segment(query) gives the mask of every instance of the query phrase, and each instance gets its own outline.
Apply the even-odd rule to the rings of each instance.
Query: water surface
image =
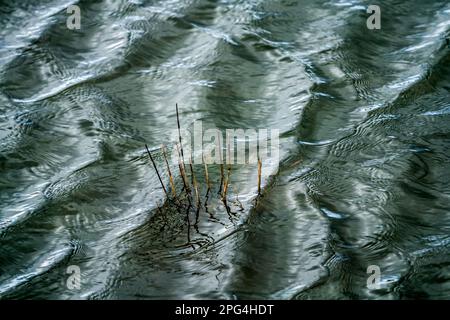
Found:
[[[366,29],[368,1],[286,1],[264,0],[238,1],[173,0],[167,1],[23,1],[2,1],[0,8],[0,298],[102,299],[110,298],[339,299],[367,299],[450,298],[450,51],[444,39],[450,32],[450,4],[446,1],[381,1],[381,30]],[[179,104],[183,128],[198,120],[213,128],[276,128],[280,130],[280,168],[264,165],[263,196],[255,203],[255,165],[235,167],[230,180],[230,198],[238,198],[243,206],[230,216],[213,194],[209,214],[202,210],[197,221],[173,210],[158,210],[165,197],[143,146],[147,143],[163,169],[160,146],[176,126],[175,103]],[[68,30],[66,8],[73,3],[81,8],[81,30]],[[66,269],[71,265],[80,266],[81,290],[68,290]],[[366,285],[369,265],[380,266],[381,290],[369,290]],[[210,170],[217,185],[218,167]]]

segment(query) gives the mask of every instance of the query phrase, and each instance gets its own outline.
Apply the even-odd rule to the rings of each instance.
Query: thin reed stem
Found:
[[[190,193],[189,183],[188,183],[186,174],[184,166],[182,162],[181,163],[180,155],[180,151],[179,144],[177,144],[177,150],[179,161],[179,167],[180,173],[182,177],[183,182],[186,193]]]
[[[176,102],[176,116],[177,120],[178,132],[179,141],[181,152],[181,156],[183,167],[184,171],[185,170],[184,155],[184,153],[182,145],[182,141],[180,125],[179,114],[178,108],[178,104]]]
[[[191,173],[192,185],[193,185],[196,197],[197,206],[197,210],[199,210],[200,206],[200,200],[198,188],[197,182],[195,176],[195,174],[193,168],[192,162],[192,158],[191,156],[190,163],[190,169]]]
[[[228,167],[227,174],[224,184],[224,188],[222,197],[225,199],[226,199],[228,187],[230,179],[231,171],[231,164],[232,163],[228,163]],[[228,142],[227,147],[227,153],[228,157],[227,158],[229,162],[231,162],[230,150],[230,145]]]
[[[204,158],[202,154],[202,159],[204,164],[205,176],[205,178],[207,186],[207,193],[208,193],[211,187],[210,183],[209,178],[208,170],[206,162],[205,163]]]
[[[151,154],[148,148],[147,144],[145,144],[145,147],[149,156],[150,159],[157,174],[159,180],[166,196],[167,196],[167,192],[165,187],[158,170]]]
[[[222,151],[221,140],[219,137],[218,141],[219,145],[219,153],[220,169],[221,177],[219,189],[218,194],[221,194],[222,192],[222,185],[224,181],[224,169],[222,155]]]
[[[177,197],[176,194],[176,190],[173,177],[171,171],[167,158],[166,151],[166,149],[164,145],[162,146],[163,154],[167,168],[169,176],[169,180],[172,191],[173,196],[176,200]]]
[[[262,195],[261,194],[261,177],[262,167],[262,163],[259,157],[258,158],[258,196]]]

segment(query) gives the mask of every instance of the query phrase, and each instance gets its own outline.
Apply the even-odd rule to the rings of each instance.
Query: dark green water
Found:
[[[178,1],[24,1],[2,1],[0,5],[0,298],[158,298],[367,299],[450,298],[450,50],[444,39],[450,32],[450,4],[446,1],[381,1],[381,30],[366,29],[368,1]],[[185,215],[157,207],[165,199],[155,173],[146,157],[144,143],[149,145],[162,168],[160,146],[176,126],[175,105],[178,101],[184,128],[198,120],[219,128],[276,128],[280,130],[280,164],[278,170],[264,165],[263,197],[254,205],[256,165],[234,167],[231,177],[230,203],[237,196],[244,207],[231,215],[211,197],[209,212],[191,213],[188,222]],[[66,8],[73,3],[81,8],[81,30],[68,30]],[[367,288],[367,269],[371,264],[381,267],[380,290]],[[66,285],[70,264],[81,269],[81,289],[71,291]],[[218,167],[211,168],[212,180],[218,181]],[[195,166],[200,181],[202,166]]]

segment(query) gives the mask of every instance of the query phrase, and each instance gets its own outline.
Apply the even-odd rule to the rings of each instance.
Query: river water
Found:
[[[368,1],[298,1],[288,0],[208,1],[204,0],[124,1],[7,1],[0,3],[0,298],[105,299],[221,298],[226,299],[450,299],[450,48],[444,39],[450,35],[450,4],[446,1],[377,1],[381,9],[381,29],[369,30],[366,25]],[[168,186],[161,148],[176,127],[175,104],[179,103],[181,126],[187,128],[200,119],[205,127],[230,128],[279,129],[280,161],[278,167],[263,162],[262,196],[257,198],[257,165],[233,165],[228,195],[232,214],[222,207],[216,190],[220,174],[217,166],[209,168],[213,190],[199,212],[180,213],[168,203],[143,146],[147,143]],[[70,4],[80,7],[80,29],[70,30],[66,24]],[[205,198],[202,165],[194,165],[203,204]],[[376,288],[367,285],[370,266],[380,269]],[[70,286],[70,265],[79,270],[80,286]],[[177,166],[172,167],[178,189],[181,193]]]

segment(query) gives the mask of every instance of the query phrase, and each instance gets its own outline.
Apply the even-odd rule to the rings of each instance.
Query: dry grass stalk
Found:
[[[262,163],[259,157],[258,159],[258,196],[261,195],[261,177],[262,167]]]
[[[207,165],[204,159],[203,155],[202,154],[202,159],[204,164],[205,176],[206,183],[207,185],[207,193],[208,193],[211,187],[209,179],[209,177]]]
[[[189,184],[187,180],[187,175],[186,177],[185,169],[180,157],[180,151],[179,144],[177,144],[177,150],[179,161],[179,167],[180,173],[182,177],[184,188],[186,192],[186,193],[190,193]]]
[[[222,185],[224,181],[224,168],[223,164],[222,153],[221,138],[218,137],[219,156],[220,167],[221,179],[220,181],[218,194],[221,194],[222,192]]]
[[[147,153],[148,154],[150,159],[157,174],[159,180],[166,196],[167,196],[167,192],[165,187],[158,170],[151,154],[148,148],[147,144],[145,144],[146,149]]]
[[[166,149],[164,145],[162,146],[163,154],[167,168],[169,175],[169,180],[173,196],[176,200],[176,191],[174,181],[170,168],[167,158],[166,151]]]
[[[231,210],[227,203],[227,193],[230,179],[231,169],[231,165],[229,162],[227,175],[225,178],[223,191],[222,196],[222,201],[228,214],[231,220]],[[230,154],[230,147],[229,142],[227,146],[228,161],[232,162],[231,161]]]
[[[182,145],[182,141],[180,125],[179,114],[178,108],[178,104],[176,102],[176,115],[177,121],[178,133],[179,141],[181,152],[181,158],[183,166],[184,171],[185,170],[184,155],[184,153]]]
[[[231,163],[229,163],[228,166],[227,175],[224,182],[224,186],[223,191],[222,198],[226,200],[227,193],[228,189],[229,181],[230,181],[231,169]],[[230,146],[228,142],[227,149],[228,161],[232,162],[231,161],[230,152]]]
[[[199,210],[200,206],[200,200],[198,188],[197,182],[195,176],[195,175],[192,164],[192,157],[190,160],[190,169],[191,173],[192,185],[193,185],[196,197],[197,206],[197,210]]]

